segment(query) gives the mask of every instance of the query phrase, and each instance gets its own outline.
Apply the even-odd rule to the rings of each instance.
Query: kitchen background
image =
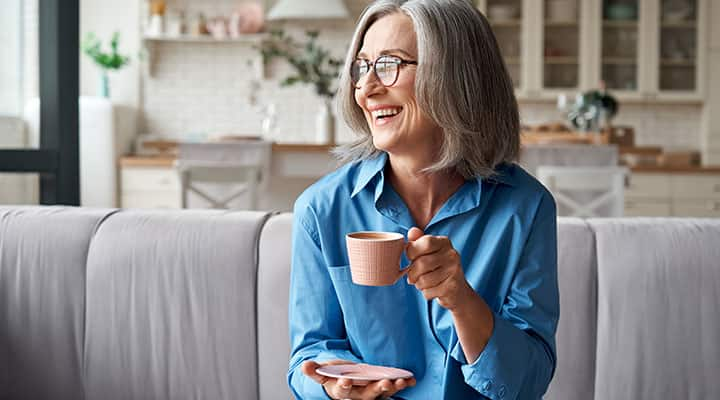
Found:
[[[578,91],[597,88],[602,74],[606,79],[611,93],[617,93],[621,108],[613,124],[630,126],[634,129],[636,146],[656,146],[675,151],[694,150],[700,152],[703,165],[720,165],[720,26],[709,22],[720,19],[720,3],[709,0],[582,0],[480,0],[477,5],[489,14],[502,44],[510,68],[518,85],[522,122],[529,127],[563,120],[556,101],[559,93],[573,98]],[[120,2],[105,0],[82,0],[81,5],[81,35],[92,31],[105,41],[117,30],[120,34],[120,51],[133,57],[129,66],[110,74],[111,98],[115,105],[132,111],[125,128],[130,134],[126,141],[128,149],[140,137],[155,137],[185,141],[196,141],[226,135],[263,135],[265,139],[281,143],[319,143],[315,121],[321,101],[309,86],[280,87],[279,82],[290,70],[283,62],[274,62],[263,68],[259,51],[252,47],[261,39],[255,34],[240,40],[210,41],[176,40],[155,40],[146,36],[151,2],[138,0]],[[0,113],[21,116],[27,113],[27,104],[37,93],[37,0],[27,0],[3,13],[0,22],[7,28],[0,30],[3,55],[21,54],[22,69],[0,64],[0,82],[5,93],[0,99]],[[305,29],[320,31],[319,42],[330,49],[335,57],[343,58],[356,19],[370,0],[344,0],[351,17],[344,20],[313,20],[270,22],[269,27],[282,27],[300,39]],[[229,16],[243,2],[239,0],[168,0],[165,5],[166,18],[182,10],[188,24],[201,12],[208,18],[221,15]],[[663,68],[672,69],[693,62],[690,96],[663,96],[662,88],[671,87],[676,79],[663,76]],[[553,25],[560,32],[569,32],[575,40],[573,61],[548,44],[531,45],[534,32],[542,31],[551,41]],[[609,57],[606,53],[629,48],[641,74],[630,72],[630,82],[613,82],[605,67],[623,69],[620,57]],[[89,58],[80,54],[81,95],[96,96],[99,90],[98,68]],[[672,43],[670,47],[690,48],[676,64],[663,64],[674,54],[667,54],[668,32],[688,29],[699,34],[686,43]],[[636,13],[657,15],[653,23],[646,16],[628,30],[621,15],[616,22],[608,13],[608,7],[633,3]],[[579,24],[551,23],[539,28],[552,14],[551,7],[571,7]],[[679,25],[667,19],[665,13],[676,3],[707,12],[687,16]],[[545,84],[554,79],[548,75],[569,67],[569,74],[560,73],[560,81],[569,75],[580,88],[554,89]],[[278,118],[273,129],[262,134],[263,107],[273,104]],[[0,118],[1,139],[11,137],[14,129],[22,129],[23,124],[12,118]],[[341,143],[351,140],[352,134],[338,117],[336,140]],[[20,21],[12,15],[22,15],[22,40],[8,36]],[[605,38],[604,48],[595,50],[598,38],[586,33],[593,30]],[[600,68],[585,68],[592,60],[608,56]],[[263,6],[268,11],[276,2],[267,0]],[[653,51],[646,50],[648,43],[661,45]],[[25,138],[26,146],[34,146],[32,136]],[[579,29],[579,25],[590,25],[591,29]]]

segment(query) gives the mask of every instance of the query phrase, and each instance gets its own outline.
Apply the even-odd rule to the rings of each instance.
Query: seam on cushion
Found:
[[[82,318],[83,322],[82,341],[82,355],[81,360],[82,378],[81,380],[83,399],[87,399],[87,352],[87,347],[86,343],[87,333],[87,324],[88,302],[87,300],[88,286],[89,255],[95,238],[101,226],[112,216],[122,211],[122,209],[112,209],[97,221],[91,233],[85,257],[84,274],[83,307],[83,313]]]
[[[260,243],[263,231],[268,221],[274,216],[282,214],[280,211],[273,211],[265,214],[260,222],[259,222],[254,240],[254,261],[253,259],[255,277],[254,278],[254,298],[253,310],[255,333],[255,363],[257,376],[255,380],[256,398],[260,400],[260,381],[259,358],[259,334],[258,307],[259,301],[258,297],[259,291],[259,272],[260,250]]]
[[[594,286],[594,297],[593,301],[594,307],[594,321],[595,325],[593,330],[594,340],[594,349],[592,383],[592,388],[593,398],[595,397],[596,391],[596,386],[598,370],[597,366],[598,354],[598,337],[599,315],[598,299],[599,295],[599,258],[597,234],[597,230],[591,220],[582,218],[583,222],[590,232],[592,237],[592,250],[591,259],[593,260],[591,273],[592,275]]]

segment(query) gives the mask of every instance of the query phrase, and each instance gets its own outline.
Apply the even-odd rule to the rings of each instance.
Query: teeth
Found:
[[[392,116],[397,114],[399,113],[401,109],[399,108],[385,108],[387,109],[383,109],[377,110],[372,112],[373,117],[377,118],[378,117]]]

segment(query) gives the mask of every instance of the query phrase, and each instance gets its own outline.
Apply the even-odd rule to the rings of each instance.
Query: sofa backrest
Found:
[[[104,218],[113,211],[107,210],[84,210],[59,207],[0,207],[0,399],[48,399],[71,400],[83,398],[83,356],[85,305],[86,259],[94,232]]]
[[[293,397],[286,382],[290,355],[288,310],[289,298],[289,281],[290,273],[292,214],[285,213],[269,218],[261,234],[259,249],[257,310],[258,318],[258,359],[260,400],[285,400]]]
[[[101,225],[91,244],[87,265],[87,304],[85,353],[85,385],[87,399],[257,399],[257,365],[255,308],[257,245],[265,214],[258,212],[187,211],[180,212],[123,211],[110,218]]]
[[[720,219],[631,219],[607,220],[598,219],[588,221],[596,235],[598,276],[597,369],[595,384],[595,399],[720,399]]]
[[[558,218],[558,280],[560,295],[560,316],[556,337],[557,365],[555,373],[545,398],[550,400],[581,399],[593,399],[595,372],[595,356],[597,305],[597,272],[594,234],[585,220],[576,218]]]
[[[189,211],[176,212],[103,210],[60,207],[0,207],[0,399],[219,399],[270,400],[291,398],[286,382],[289,352],[287,307],[289,286],[292,215],[253,212]],[[720,398],[720,242],[720,220],[664,219],[560,219],[558,225],[558,264],[561,312],[557,335],[558,365],[546,399],[682,398],[693,399]]]

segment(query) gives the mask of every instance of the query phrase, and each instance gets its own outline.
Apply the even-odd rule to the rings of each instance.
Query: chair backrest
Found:
[[[541,166],[537,170],[537,177],[551,192],[555,198],[558,208],[558,215],[563,216],[586,217],[619,217],[623,216],[625,178],[628,172],[626,167],[610,166],[580,167]]]
[[[232,203],[244,194],[247,198],[246,208],[253,210],[258,208],[258,200],[259,194],[265,186],[269,174],[272,142],[256,140],[237,142],[197,143],[181,143],[176,166],[180,175],[182,203],[182,208],[189,208],[190,198],[191,193],[207,201],[211,208],[219,208],[226,209],[233,208]],[[210,186],[206,184],[219,184],[220,188]]]

